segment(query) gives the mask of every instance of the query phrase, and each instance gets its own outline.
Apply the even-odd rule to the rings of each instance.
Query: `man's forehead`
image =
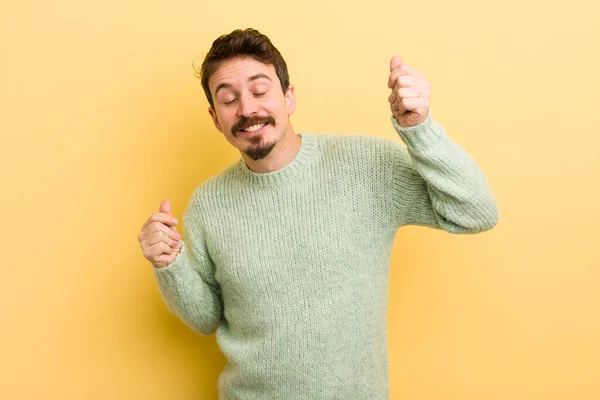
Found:
[[[216,86],[226,82],[232,84],[245,82],[255,80],[262,77],[272,81],[277,78],[273,65],[260,62],[251,58],[236,58],[234,59],[226,60],[221,63],[209,79],[209,85],[214,88]]]

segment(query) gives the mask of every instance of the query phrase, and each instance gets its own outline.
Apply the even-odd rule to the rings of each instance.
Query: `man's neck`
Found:
[[[285,167],[296,157],[301,145],[301,137],[290,130],[290,132],[283,137],[266,157],[260,160],[253,160],[243,153],[242,156],[249,169],[256,173],[267,173],[276,171]]]

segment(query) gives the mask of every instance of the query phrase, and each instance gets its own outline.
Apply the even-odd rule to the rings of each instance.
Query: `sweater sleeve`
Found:
[[[161,293],[170,311],[177,316],[192,329],[197,332],[206,335],[213,334],[223,318],[223,307],[220,287],[214,276],[215,272],[215,265],[208,255],[198,249],[199,244],[203,243],[200,237],[201,233],[192,219],[188,217],[188,209],[184,215],[183,243],[180,253],[172,263],[164,267],[154,267],[154,273]]]
[[[426,226],[457,234],[470,234],[489,230],[498,223],[498,208],[497,203],[480,168],[470,156],[447,136],[442,126],[431,118],[431,109],[427,119],[419,125],[412,127],[402,127],[392,115],[392,124],[407,147],[397,146],[394,153],[393,194],[398,226],[411,225]]]

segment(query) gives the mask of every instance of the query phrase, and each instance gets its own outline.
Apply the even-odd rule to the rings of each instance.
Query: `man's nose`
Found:
[[[240,96],[238,112],[239,116],[249,117],[254,114],[256,114],[259,110],[259,104],[252,94],[245,94]]]

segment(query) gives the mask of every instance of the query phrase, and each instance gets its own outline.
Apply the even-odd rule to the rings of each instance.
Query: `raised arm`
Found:
[[[406,145],[406,149],[398,143],[394,150],[393,160],[394,164],[393,191],[398,225],[422,225],[444,230],[453,233],[476,233],[491,229],[498,223],[498,206],[484,175],[473,159],[459,146],[448,137],[441,125],[432,119],[429,100],[430,87],[429,83],[422,74],[409,67],[397,56],[391,59],[388,87],[393,91],[388,99],[392,113],[392,124]]]

